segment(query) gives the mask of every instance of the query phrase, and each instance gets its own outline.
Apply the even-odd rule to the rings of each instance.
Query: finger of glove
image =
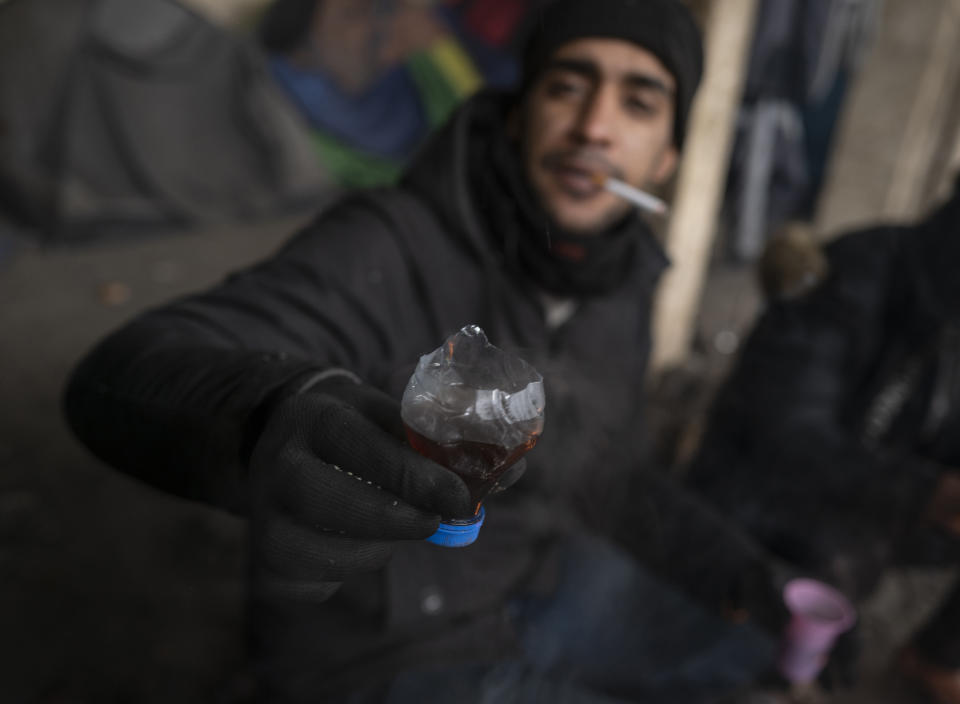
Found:
[[[469,491],[463,481],[452,472],[423,457],[373,423],[355,408],[335,403],[321,403],[308,434],[310,448],[322,459],[377,485],[401,498],[417,508],[450,517],[467,516],[472,513]]]
[[[255,572],[260,580],[283,580],[290,583],[299,582],[305,585],[311,582],[339,582],[351,575],[380,568],[387,562],[396,544],[388,542],[356,539],[339,535],[318,533],[284,519],[276,519],[254,525],[253,544]]]
[[[326,394],[342,402],[346,405],[354,407],[377,425],[399,439],[405,439],[405,433],[401,416],[401,405],[397,400],[379,389],[363,384],[357,384],[349,379],[335,381],[332,385],[325,385],[312,391],[319,394]]]
[[[279,506],[290,520],[319,535],[340,535],[361,539],[400,540],[418,540],[427,538],[436,530],[439,520],[438,513],[419,509],[381,487],[372,480],[320,460],[304,448],[289,448],[283,453],[282,460],[287,466],[279,475],[285,477],[281,485],[275,489],[280,502]]]

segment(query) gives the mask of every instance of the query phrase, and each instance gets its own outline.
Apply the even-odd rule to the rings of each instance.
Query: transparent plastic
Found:
[[[410,443],[418,452],[458,474],[469,487],[476,517],[480,516],[482,503],[504,472],[534,446],[543,430],[545,401],[542,377],[529,363],[490,344],[483,330],[478,325],[468,325],[450,337],[439,348],[421,358],[405,389],[401,406],[401,413]],[[444,520],[451,525],[470,523],[465,521]]]

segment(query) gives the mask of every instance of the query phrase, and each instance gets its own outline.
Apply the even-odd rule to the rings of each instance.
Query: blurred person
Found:
[[[244,42],[174,0],[36,0],[0,4],[0,212],[32,228],[26,234],[49,244],[74,244],[113,235],[127,237],[288,216],[316,204],[332,187],[311,153],[310,135],[299,116],[275,85],[260,55]]]
[[[960,565],[960,280],[955,274],[960,255],[960,178],[951,197],[920,222],[904,226],[883,225],[845,234],[821,250],[812,239],[797,232],[776,241],[761,263],[769,304],[748,338],[736,366],[715,400],[703,444],[689,471],[690,483],[776,554],[831,581],[857,599],[871,593],[885,568],[898,563]],[[960,703],[960,587],[956,587],[914,638],[902,657],[905,668],[947,704]]]
[[[672,0],[559,0],[540,15],[524,53],[523,82],[518,94],[482,93],[467,103],[418,156],[397,187],[348,194],[270,258],[211,289],[141,316],[105,340],[78,365],[65,392],[65,412],[74,431],[101,459],[158,487],[250,518],[252,647],[263,698],[269,701],[420,702],[461,701],[714,702],[767,670],[784,620],[779,566],[726,521],[645,463],[643,410],[651,299],[667,258],[637,209],[598,185],[597,173],[643,187],[664,182],[674,172],[703,63],[700,34],[684,6]],[[511,471],[512,487],[485,501],[486,521],[475,544],[455,551],[425,543],[443,517],[472,515],[468,492],[460,478],[405,445],[397,400],[418,357],[467,323],[481,324],[496,345],[519,354],[544,374],[549,410],[545,433],[524,468]]]
[[[530,20],[536,16],[548,0],[440,0],[437,5],[438,11],[451,28],[482,74],[485,84],[500,89],[509,89],[520,80],[518,58],[521,52],[521,44],[529,29]]]
[[[447,119],[452,111],[483,84],[483,76],[431,1],[399,0],[278,0],[268,9],[260,26],[261,41],[269,53],[274,78],[309,121],[321,163],[340,185],[351,187],[391,184],[427,136]]]

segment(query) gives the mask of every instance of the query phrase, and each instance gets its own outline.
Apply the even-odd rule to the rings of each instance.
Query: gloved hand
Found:
[[[323,635],[328,618],[338,618],[313,607],[330,598],[346,578],[384,566],[400,540],[424,540],[436,531],[441,517],[469,517],[473,510],[467,486],[452,472],[420,455],[406,444],[398,402],[383,393],[345,377],[331,377],[301,394],[284,399],[269,411],[250,459],[252,596],[251,636],[262,701],[315,701],[323,670],[316,664],[329,661],[332,645]],[[522,466],[507,479],[515,481],[522,473]]]
[[[337,584],[352,573],[377,569],[387,561],[397,541],[426,539],[437,529],[440,517],[467,517],[472,511],[467,487],[455,474],[413,451],[404,441],[399,403],[381,392],[345,377],[334,377],[305,392],[281,401],[268,417],[250,460],[254,587],[260,597],[324,600],[336,589]]]

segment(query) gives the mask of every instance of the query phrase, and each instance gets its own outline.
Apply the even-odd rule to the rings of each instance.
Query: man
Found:
[[[764,263],[801,282],[804,266],[814,286],[784,287],[770,276],[766,288],[777,295],[751,333],[734,370],[717,396],[702,447],[688,474],[692,484],[778,555],[835,583],[856,599],[874,590],[885,568],[895,564],[937,564],[954,566],[960,563],[960,281],[955,274],[960,252],[960,178],[951,197],[920,222],[909,225],[872,227],[838,237],[821,254],[806,246],[794,252],[795,264],[789,271],[769,256]],[[905,651],[902,664],[943,703],[960,704],[960,589],[955,588]]]
[[[205,293],[145,315],[104,342],[76,371],[66,394],[66,411],[77,434],[106,461],[159,487],[241,512],[251,518],[255,647],[265,697],[272,701],[616,701],[697,701],[744,682],[770,662],[770,636],[783,624],[769,567],[758,550],[642,464],[642,386],[648,353],[650,297],[666,259],[647,227],[629,206],[597,185],[595,174],[615,175],[638,187],[665,181],[675,168],[702,61],[699,33],[685,8],[672,0],[558,0],[541,17],[525,53],[524,84],[518,97],[483,94],[465,106],[409,169],[400,188],[353,195],[326,212],[274,257]],[[495,344],[520,354],[544,374],[549,407],[546,429],[522,482],[486,502],[487,518],[476,544],[458,551],[425,543],[440,519],[472,514],[465,484],[403,444],[397,400],[417,358],[467,323],[481,324]],[[716,617],[722,611],[754,619],[736,627]]]

